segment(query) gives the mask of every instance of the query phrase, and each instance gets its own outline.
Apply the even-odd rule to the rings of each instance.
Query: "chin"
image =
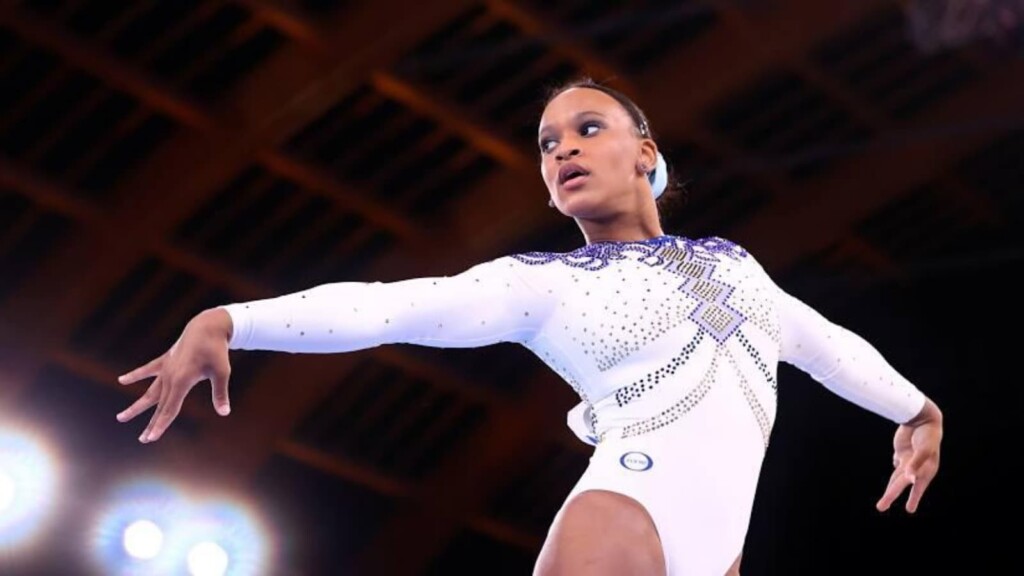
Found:
[[[589,193],[582,191],[570,193],[568,197],[563,198],[560,204],[562,212],[568,216],[576,218],[593,219],[598,219],[610,212],[607,200],[592,192]]]

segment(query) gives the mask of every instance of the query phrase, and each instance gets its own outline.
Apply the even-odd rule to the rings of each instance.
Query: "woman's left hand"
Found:
[[[915,513],[923,495],[938,471],[940,456],[940,446],[943,434],[942,413],[934,403],[929,399],[920,413],[913,419],[899,426],[895,434],[893,463],[894,469],[885,492],[876,505],[878,511],[886,511],[908,486],[912,486],[906,505],[906,510],[911,513]]]

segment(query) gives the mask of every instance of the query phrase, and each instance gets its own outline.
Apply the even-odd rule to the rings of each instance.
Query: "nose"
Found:
[[[560,149],[556,154],[556,159],[559,161],[564,161],[568,159],[579,155],[581,151],[577,148],[572,148],[568,149]]]

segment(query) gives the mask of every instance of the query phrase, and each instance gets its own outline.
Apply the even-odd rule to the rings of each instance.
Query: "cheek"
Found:
[[[627,179],[634,174],[636,162],[635,153],[631,148],[623,146],[613,146],[606,149],[603,155],[602,162],[607,168],[608,175],[618,180],[622,180]]]
[[[557,173],[557,169],[547,157],[541,159],[540,170],[542,179],[547,187],[551,188],[553,176]]]

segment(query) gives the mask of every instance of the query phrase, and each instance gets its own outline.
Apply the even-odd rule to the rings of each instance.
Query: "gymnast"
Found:
[[[693,238],[668,234],[662,229],[658,203],[673,182],[644,113],[632,100],[611,88],[583,78],[551,92],[537,130],[541,171],[553,208],[576,221],[584,244],[568,253],[529,252],[502,256],[449,276],[415,278],[393,282],[336,282],[264,300],[229,303],[197,313],[166,353],[119,378],[122,385],[152,379],[146,392],[117,418],[123,423],[156,406],[140,441],[156,442],[177,416],[188,392],[200,382],[211,381],[215,411],[228,415],[229,351],[265,350],[295,353],[343,353],[395,343],[462,348],[513,342],[526,347],[575,390],[581,402],[567,414],[567,424],[581,440],[594,446],[589,464],[555,516],[535,564],[535,575],[624,575],[711,576],[737,574],[760,473],[776,414],[778,362],[799,368],[836,395],[895,424],[893,473],[876,507],[884,512],[910,487],[905,509],[913,514],[937,471],[944,422],[938,406],[891,366],[873,346],[778,287],[747,248],[721,237]]]

